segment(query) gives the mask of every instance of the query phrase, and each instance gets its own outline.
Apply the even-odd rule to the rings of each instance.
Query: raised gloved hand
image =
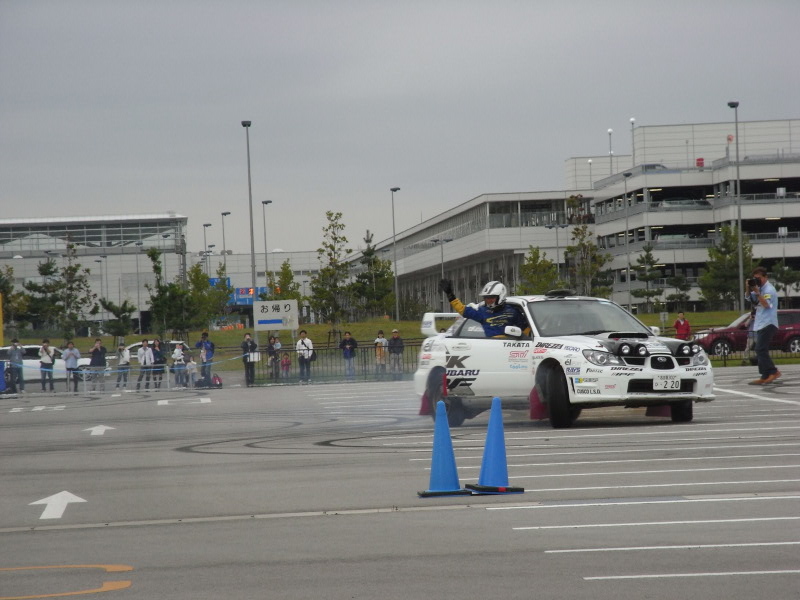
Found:
[[[447,279],[442,279],[439,284],[439,288],[446,296],[449,302],[455,299],[455,297],[451,280]]]

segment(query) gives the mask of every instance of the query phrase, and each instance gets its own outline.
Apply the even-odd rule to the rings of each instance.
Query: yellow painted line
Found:
[[[105,582],[98,588],[83,590],[46,594],[19,596],[6,596],[0,597],[0,600],[30,600],[44,598],[50,598],[82,595],[119,590],[131,587],[132,582],[128,580]],[[106,572],[128,572],[133,570],[133,567],[126,565],[104,565],[70,565],[36,566],[0,568],[0,572],[21,571],[49,570],[60,569],[100,569]]]

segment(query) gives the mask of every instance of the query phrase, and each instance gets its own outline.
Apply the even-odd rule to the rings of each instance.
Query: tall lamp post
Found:
[[[253,300],[255,303],[255,294],[257,286],[256,275],[254,236],[252,197],[251,170],[250,161],[249,129],[251,125],[251,121],[242,121],[241,124],[245,128],[246,132],[247,160],[248,182],[248,202],[249,216],[250,234],[251,256],[251,270],[253,293]],[[254,341],[258,344],[258,332],[255,328],[255,312],[253,308]]]
[[[272,200],[262,200],[262,214],[264,233],[264,242],[265,264],[265,287],[268,287],[269,282],[268,275],[269,271],[268,262],[267,230],[266,226],[265,211],[266,206],[272,203]]]
[[[204,242],[203,244],[204,262],[205,273],[207,277],[209,274],[208,262],[207,247],[206,232],[207,228],[213,225],[210,223],[204,223],[203,226],[203,230]]]
[[[390,188],[391,193],[392,215],[393,244],[394,260],[394,281],[395,303],[395,320],[399,322],[399,286],[398,277],[397,254],[395,220],[394,199],[394,193],[400,191],[399,186]]]
[[[632,159],[632,168],[636,166],[635,143],[634,136],[634,132],[635,118],[631,116],[630,120],[631,128],[631,137]]]
[[[736,166],[736,188],[737,222],[738,254],[739,286],[744,285],[743,249],[742,216],[741,205],[740,172],[739,144],[738,121],[738,101],[729,101],[727,106],[734,109],[735,118]],[[739,302],[740,312],[744,312],[744,293],[739,293]]]
[[[548,229],[555,229],[556,235],[556,263],[558,275],[559,279],[561,279],[561,262],[559,257],[560,253],[559,229],[568,227],[568,224],[557,224],[549,224],[544,226]]]
[[[441,257],[441,279],[444,279],[444,252],[443,250],[444,244],[452,241],[452,238],[435,238],[431,240],[432,243],[440,245]],[[442,300],[443,312],[446,310],[446,306],[444,300]]]
[[[613,129],[609,128],[607,131],[609,140],[609,166],[610,168],[609,175],[613,175],[613,160],[612,139]]]
[[[623,175],[624,189],[625,219],[625,241],[626,263],[627,264],[626,271],[627,290],[628,300],[628,309],[632,314],[631,274],[630,258],[629,247],[629,210],[628,199],[627,182],[632,173],[626,171]]]
[[[592,172],[592,159],[588,159],[589,173],[589,187],[590,189],[594,189],[593,179]]]
[[[230,215],[232,213],[229,211],[221,212],[222,222],[223,249],[223,256],[225,272],[227,277],[227,252],[225,234],[225,217]]]
[[[101,279],[100,286],[100,294],[104,296],[103,287],[103,278],[104,280],[103,271],[103,265],[104,261],[100,259],[96,259],[93,261],[100,264],[100,275]],[[101,319],[101,324],[104,323],[104,319]],[[103,315],[105,311],[102,312],[101,315]]]
[[[141,335],[142,331],[142,319],[141,302],[140,291],[139,268],[139,255],[143,245],[142,241],[135,242],[136,250],[135,258],[136,260],[136,276],[137,298],[138,324],[138,334]]]

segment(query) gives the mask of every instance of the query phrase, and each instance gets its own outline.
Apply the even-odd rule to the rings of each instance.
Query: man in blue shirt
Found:
[[[766,268],[758,267],[753,272],[751,279],[746,282],[748,291],[746,297],[756,308],[753,329],[756,335],[755,349],[758,363],[760,378],[751,382],[750,385],[762,385],[770,383],[781,377],[781,373],[776,367],[769,354],[772,339],[778,328],[778,300],[777,293],[774,287],[768,280]]]

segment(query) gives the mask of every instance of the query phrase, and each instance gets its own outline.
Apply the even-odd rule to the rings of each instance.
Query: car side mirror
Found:
[[[660,327],[656,326],[650,326],[650,329],[653,335],[655,336],[659,336],[661,335],[661,331]]]
[[[523,333],[521,328],[516,326],[506,326],[504,330],[504,334],[513,337],[521,337]]]

